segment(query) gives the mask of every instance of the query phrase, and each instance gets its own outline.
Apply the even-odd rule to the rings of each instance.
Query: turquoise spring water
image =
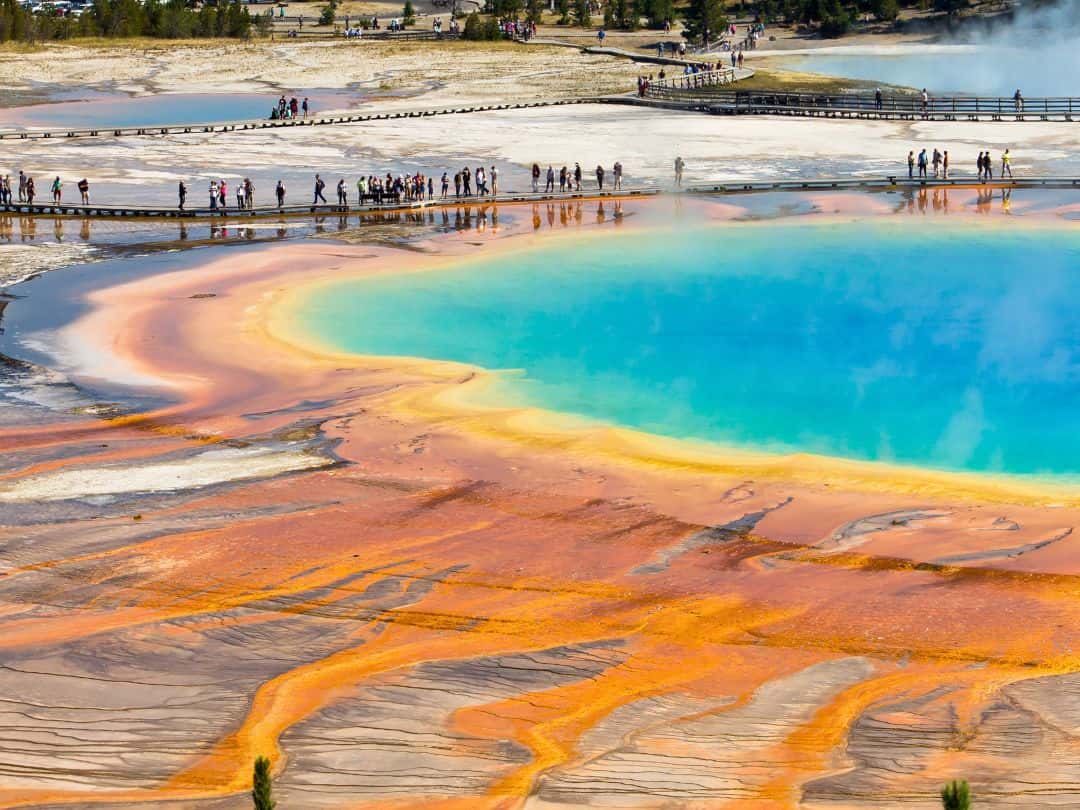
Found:
[[[472,261],[448,270],[353,280],[320,291],[304,311],[302,327],[322,341],[356,353],[424,357],[464,362],[493,370],[514,370],[496,388],[507,404],[530,404],[655,433],[768,451],[797,451],[956,470],[1073,477],[1080,463],[1080,230],[1074,227],[1028,228],[999,220],[985,224],[867,220],[841,224],[780,224],[678,228],[658,232],[624,231],[573,242],[539,240],[532,252]]]

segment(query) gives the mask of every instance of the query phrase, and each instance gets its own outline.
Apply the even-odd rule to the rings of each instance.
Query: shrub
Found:
[[[970,798],[970,789],[968,783],[963,780],[953,780],[941,788],[941,797],[944,810],[969,810],[971,805]]]

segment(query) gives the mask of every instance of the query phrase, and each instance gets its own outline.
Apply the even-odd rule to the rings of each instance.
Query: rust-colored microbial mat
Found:
[[[944,780],[966,777],[983,807],[1080,807],[1080,611],[1075,499],[1066,492],[1024,491],[997,480],[904,471],[813,458],[680,456],[676,448],[626,434],[555,429],[528,412],[477,412],[459,403],[454,391],[477,382],[467,368],[330,355],[298,347],[280,327],[293,290],[338,272],[382,272],[390,262],[437,272],[441,256],[311,243],[223,257],[207,265],[101,290],[70,333],[94,360],[93,374],[165,385],[176,404],[145,413],[72,416],[0,429],[0,808],[246,808],[253,757],[270,756],[281,810],[344,808],[932,808]]]

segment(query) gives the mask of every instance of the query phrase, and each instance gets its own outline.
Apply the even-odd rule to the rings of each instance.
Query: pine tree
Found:
[[[968,783],[963,780],[954,780],[944,786],[941,790],[941,796],[944,810],[969,810],[971,805],[970,796],[970,789]]]
[[[573,20],[576,25],[584,28],[591,26],[591,13],[589,4],[589,0],[574,0],[573,7]]]
[[[700,42],[704,45],[708,45],[709,41],[726,27],[728,22],[724,12],[723,0],[690,0],[684,12],[684,35],[688,40]]]
[[[560,16],[557,22],[560,25],[568,25],[570,22],[570,5],[569,0],[558,0],[557,6]]]
[[[415,11],[412,0],[405,0],[403,11],[403,26],[410,26],[414,24],[416,19]]]
[[[255,810],[274,810],[276,803],[272,796],[272,779],[270,769],[270,760],[263,756],[259,756],[255,759],[253,774],[253,789],[251,793]]]

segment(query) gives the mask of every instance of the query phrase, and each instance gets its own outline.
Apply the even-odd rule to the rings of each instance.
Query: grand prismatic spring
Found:
[[[1080,161],[1080,130],[1072,120],[896,120],[707,115],[678,105],[628,104],[639,63],[555,45],[337,39],[309,33],[262,42],[124,47],[56,43],[9,58],[11,98],[2,103],[0,169],[37,178],[39,209],[15,200],[0,217],[0,809],[233,810],[268,807],[255,759],[265,756],[278,810],[551,810],[555,808],[833,810],[942,807],[942,785],[963,779],[977,808],[1080,808],[1080,416],[1080,189],[1064,176]],[[194,121],[201,91],[211,120],[305,86],[311,99],[380,115],[472,105],[484,111],[247,130],[18,138],[44,122]],[[435,197],[357,205],[358,177],[430,176]],[[466,165],[498,170],[499,198],[454,197],[452,178]],[[907,181],[906,154],[948,149],[952,180]],[[995,179],[1006,147],[1020,184],[975,178],[974,153],[991,150]],[[583,166],[582,191],[543,193],[547,168]],[[929,47],[902,33],[856,33],[864,50]],[[624,52],[654,55],[658,31],[611,35]],[[812,50],[804,34],[780,27],[763,50]],[[349,206],[308,205],[316,171],[332,201],[341,178]],[[210,180],[228,183],[228,210],[206,210]],[[254,182],[252,210],[238,213],[233,196],[245,177]],[[574,105],[486,110],[521,98]],[[438,81],[414,65],[451,55]],[[62,177],[64,210],[48,205],[52,177]],[[741,189],[756,181],[798,180],[788,188]],[[77,180],[87,176],[92,205],[78,206]],[[572,36],[550,19],[537,39]],[[191,189],[182,217],[174,194],[181,180]],[[279,76],[249,75],[249,64],[273,64]],[[613,161],[623,164],[622,190],[611,191]]]

